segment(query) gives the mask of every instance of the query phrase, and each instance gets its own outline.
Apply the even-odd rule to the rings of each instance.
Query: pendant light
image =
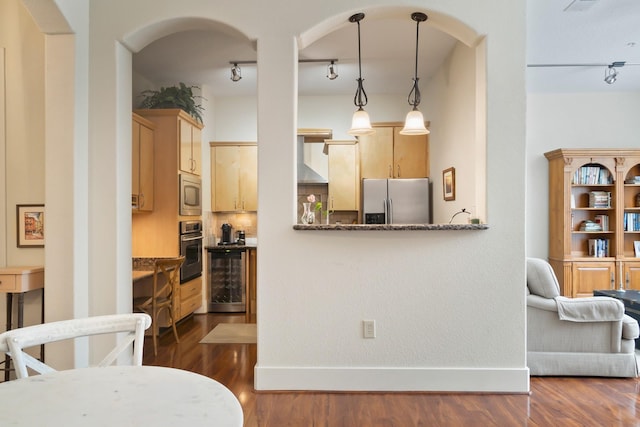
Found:
[[[367,96],[362,84],[363,80],[361,70],[361,56],[360,33],[360,21],[365,18],[365,13],[358,13],[353,15],[349,18],[349,22],[353,23],[357,23],[358,29],[358,55],[359,77],[357,80],[358,86],[354,98],[354,103],[359,109],[353,114],[351,129],[348,130],[348,134],[357,136],[373,134],[375,131],[371,126],[368,114],[363,108],[367,103]]]
[[[415,12],[411,14],[411,19],[416,22],[416,43],[415,66],[415,71],[413,81],[413,86],[409,94],[408,99],[409,105],[413,106],[413,109],[407,114],[404,127],[400,132],[400,134],[407,135],[422,135],[431,133],[424,125],[424,119],[422,114],[417,108],[420,103],[420,92],[418,86],[418,52],[419,30],[419,23],[427,20],[427,15],[420,12]]]

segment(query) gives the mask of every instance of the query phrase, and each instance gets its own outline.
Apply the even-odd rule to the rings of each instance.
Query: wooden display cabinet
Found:
[[[635,271],[640,265],[640,257],[635,257],[634,242],[640,240],[640,207],[636,206],[636,199],[640,191],[640,150],[590,149],[558,149],[544,154],[549,161],[549,260],[560,282],[562,295],[573,297],[593,296],[593,290],[619,288],[621,281],[625,287],[640,289],[640,273]],[[637,228],[629,229],[628,223],[637,220]],[[628,272],[630,277],[627,284],[626,277]]]

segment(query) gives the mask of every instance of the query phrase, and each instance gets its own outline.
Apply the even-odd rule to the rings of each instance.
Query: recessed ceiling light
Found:
[[[628,42],[627,45],[627,47],[634,47],[636,46],[636,42]]]

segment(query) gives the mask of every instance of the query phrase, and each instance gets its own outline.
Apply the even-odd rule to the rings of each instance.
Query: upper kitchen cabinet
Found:
[[[132,118],[132,212],[145,212],[152,211],[154,207],[154,124],[137,114],[133,113]]]
[[[429,142],[428,135],[407,136],[399,133],[403,126],[403,123],[376,123],[372,125],[377,132],[369,135],[359,137],[359,149],[361,178],[422,178],[429,177]]]
[[[257,211],[257,143],[229,142],[211,142],[211,189],[212,211],[217,212],[252,211]]]
[[[201,130],[203,126],[196,121],[190,116],[183,112],[178,118],[179,128],[179,137],[180,157],[179,170],[197,175],[201,175]]]
[[[328,191],[328,209],[331,211],[357,211],[359,208],[359,174],[358,147],[355,140],[348,141],[326,140],[328,155],[328,172],[329,176]]]

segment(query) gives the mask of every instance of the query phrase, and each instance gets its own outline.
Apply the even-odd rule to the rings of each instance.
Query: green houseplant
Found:
[[[179,86],[161,87],[160,90],[145,90],[139,95],[144,97],[140,107],[150,109],[173,108],[179,108],[190,114],[193,118],[202,123],[202,119],[201,112],[205,110],[201,105],[196,103],[196,98],[203,98],[200,96],[194,95],[192,90],[198,86],[188,86],[180,81]]]

